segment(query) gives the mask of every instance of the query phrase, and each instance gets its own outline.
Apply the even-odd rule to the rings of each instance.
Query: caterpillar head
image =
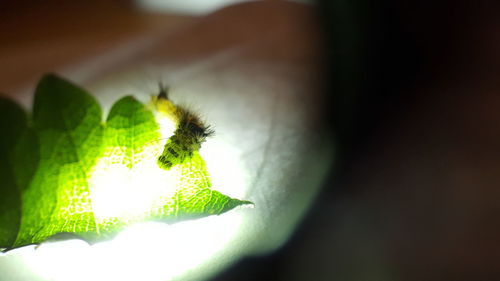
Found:
[[[179,120],[179,124],[177,129],[177,133],[191,137],[199,143],[205,142],[206,138],[211,136],[214,134],[214,130],[209,126],[204,124],[199,117],[191,112],[182,107],[178,107]]]

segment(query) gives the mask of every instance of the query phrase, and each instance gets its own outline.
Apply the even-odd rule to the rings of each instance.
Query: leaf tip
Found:
[[[42,86],[54,87],[54,85],[64,85],[69,86],[73,88],[79,88],[76,84],[67,79],[63,78],[57,74],[55,73],[45,73],[38,82],[37,89],[43,88]]]
[[[58,80],[64,80],[55,73],[47,73],[43,75],[39,81],[39,84],[51,82]]]

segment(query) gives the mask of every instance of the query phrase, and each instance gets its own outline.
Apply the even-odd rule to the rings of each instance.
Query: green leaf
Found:
[[[147,218],[145,214],[133,209],[131,205],[134,205],[134,195],[138,201],[145,189],[139,181],[143,174],[148,172],[142,164],[146,161],[151,161],[153,156],[150,147],[160,140],[159,127],[152,112],[130,95],[121,99],[113,105],[108,116],[104,132],[103,145],[104,149],[97,167],[97,171],[93,176],[94,187],[92,196],[96,199],[95,206],[99,231],[102,236],[111,235],[130,223],[141,221]],[[114,206],[109,204],[108,200],[116,200]]]
[[[210,189],[212,186],[205,162],[198,152],[194,152],[192,159],[187,163],[181,164],[173,168],[174,172],[176,169],[180,180],[176,192],[173,197],[165,201],[163,210],[159,215],[175,220],[179,218],[196,218],[208,215],[218,215],[228,211],[242,204],[253,204],[249,201],[243,201],[226,196],[215,190]]]
[[[60,79],[53,75],[47,75],[41,81],[36,88],[33,112],[33,127],[39,141],[40,161],[32,180],[22,195],[23,204],[22,209],[22,220],[15,246],[37,243],[55,234],[65,232],[83,234],[95,232],[96,228],[89,192],[89,188],[87,180],[90,171],[101,151],[102,141],[101,109],[97,103],[88,93],[66,81]],[[22,149],[30,150],[29,145]]]
[[[25,113],[18,105],[7,99],[0,97],[0,132],[2,132],[2,137],[0,137],[0,248],[6,248],[12,246],[16,238],[19,226],[21,215],[21,205],[20,188],[16,183],[12,163],[12,159],[15,149],[16,144],[20,140],[27,125],[27,118]]]
[[[6,137],[0,143],[0,175],[7,180],[2,181],[0,193],[0,247],[16,247],[41,242],[57,234],[64,233],[76,234],[90,242],[96,242],[113,236],[127,225],[148,220],[158,220],[170,222],[221,214],[234,208],[251,202],[234,199],[213,190],[205,162],[197,151],[186,161],[167,170],[159,168],[157,160],[163,149],[161,131],[157,118],[151,110],[130,96],[121,99],[113,105],[104,124],[101,109],[93,97],[84,90],[53,75],[46,75],[36,88],[32,120],[27,121],[24,112],[13,103],[4,101],[0,105],[2,120],[11,120],[0,123],[0,128]]]

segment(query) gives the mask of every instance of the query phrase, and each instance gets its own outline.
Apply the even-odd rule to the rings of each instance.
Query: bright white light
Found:
[[[246,2],[251,0],[191,0],[187,1],[171,0],[138,0],[138,4],[145,9],[150,10],[157,12],[161,11],[174,12],[178,13],[199,15],[200,14],[205,14],[216,10],[228,5],[240,2]]]
[[[66,241],[43,244],[37,247],[31,248],[32,252],[24,256],[26,264],[34,270],[37,274],[39,276],[47,280],[70,280],[68,277],[76,281],[85,280],[86,274],[82,269],[81,265],[86,265],[86,263],[89,258],[89,245],[85,242],[81,240],[70,240]]]
[[[186,272],[208,262],[215,267],[218,262],[218,257],[224,255],[225,247],[232,241],[239,230],[242,222],[242,212],[228,212],[220,216],[215,216],[169,225],[162,223],[143,223],[132,226],[125,230],[111,241],[96,244],[91,246],[80,240],[72,240],[42,244],[36,250],[34,246],[23,247],[10,252],[8,256],[0,257],[4,259],[1,264],[5,265],[7,259],[14,260],[17,266],[23,266],[32,270],[29,280],[36,276],[37,279],[58,281],[79,280],[119,280],[123,281],[150,280],[156,281],[167,280],[177,277],[181,278]],[[12,272],[11,267],[1,273]]]
[[[167,138],[172,135],[175,125],[172,120],[165,117],[156,116],[160,127],[160,137],[146,145],[140,152],[135,152],[133,159],[127,159],[126,147],[111,147],[105,148],[104,157],[99,159],[90,176],[89,183],[94,215],[99,223],[115,218],[125,218],[131,221],[139,221],[147,216],[146,214],[155,208],[161,208],[158,198],[169,198],[173,196],[179,179],[175,169],[168,171],[160,168],[157,163],[157,159],[162,150]],[[127,167],[128,161],[133,161],[132,167]]]
[[[14,250],[3,256],[0,265],[8,265],[10,261],[17,266],[8,268],[0,274],[0,279],[9,271],[15,276],[20,276],[19,271],[25,272],[26,276],[19,280],[83,281],[92,280],[116,280],[127,281],[145,280],[160,281],[178,279],[193,278],[193,271],[198,277],[206,274],[202,269],[210,270],[221,266],[230,260],[242,230],[244,207],[240,207],[225,214],[171,224],[156,222],[139,223],[126,228],[112,240],[91,245],[81,240],[73,240],[45,243],[38,247],[30,246]],[[168,135],[163,141],[153,142],[145,148],[131,169],[124,165],[122,159],[116,156],[121,148],[115,148],[108,152],[112,157],[105,157],[97,163],[90,181],[92,201],[96,219],[101,222],[107,219],[119,217],[139,218],[156,204],[159,196],[170,197],[174,187],[177,173],[170,173],[158,167],[156,160],[166,140],[172,133],[171,122],[162,122],[162,136]],[[207,163],[212,179],[214,189],[237,198],[244,197],[244,185],[240,167],[231,147],[216,138],[211,138],[204,145],[201,152]]]
[[[156,160],[159,152],[163,149],[154,144],[155,149],[149,152],[150,156],[138,162],[130,169],[124,164],[119,161],[113,163],[113,159],[106,158],[100,159],[96,166],[95,171],[89,181],[94,214],[97,219],[104,219],[116,217],[124,217],[137,218],[148,212],[155,206],[155,202],[161,197],[171,197],[175,191],[176,181],[174,173],[170,173],[158,167]]]
[[[225,142],[217,139],[210,139],[205,143],[204,143],[200,153],[207,164],[208,171],[211,177],[213,188],[228,196],[235,198],[247,198],[243,172],[244,168],[242,167],[241,160],[238,158],[239,154],[238,150]]]

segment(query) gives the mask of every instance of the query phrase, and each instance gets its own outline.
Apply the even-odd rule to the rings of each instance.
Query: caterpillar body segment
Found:
[[[163,114],[173,120],[176,125],[176,128],[173,135],[167,140],[162,153],[157,160],[159,166],[167,171],[174,166],[187,162],[192,158],[194,152],[196,152],[200,150],[202,143],[206,141],[206,138],[214,134],[214,131],[208,126],[201,121],[200,117],[184,107],[175,105],[168,98],[167,92],[162,87],[158,96],[153,98],[153,103],[160,114]]]
[[[172,121],[177,125],[179,121],[178,119],[178,115],[177,108],[168,97],[168,89],[164,88],[160,83],[160,92],[157,96],[153,96],[151,100],[151,104],[152,106],[158,114],[162,117],[166,117]]]

